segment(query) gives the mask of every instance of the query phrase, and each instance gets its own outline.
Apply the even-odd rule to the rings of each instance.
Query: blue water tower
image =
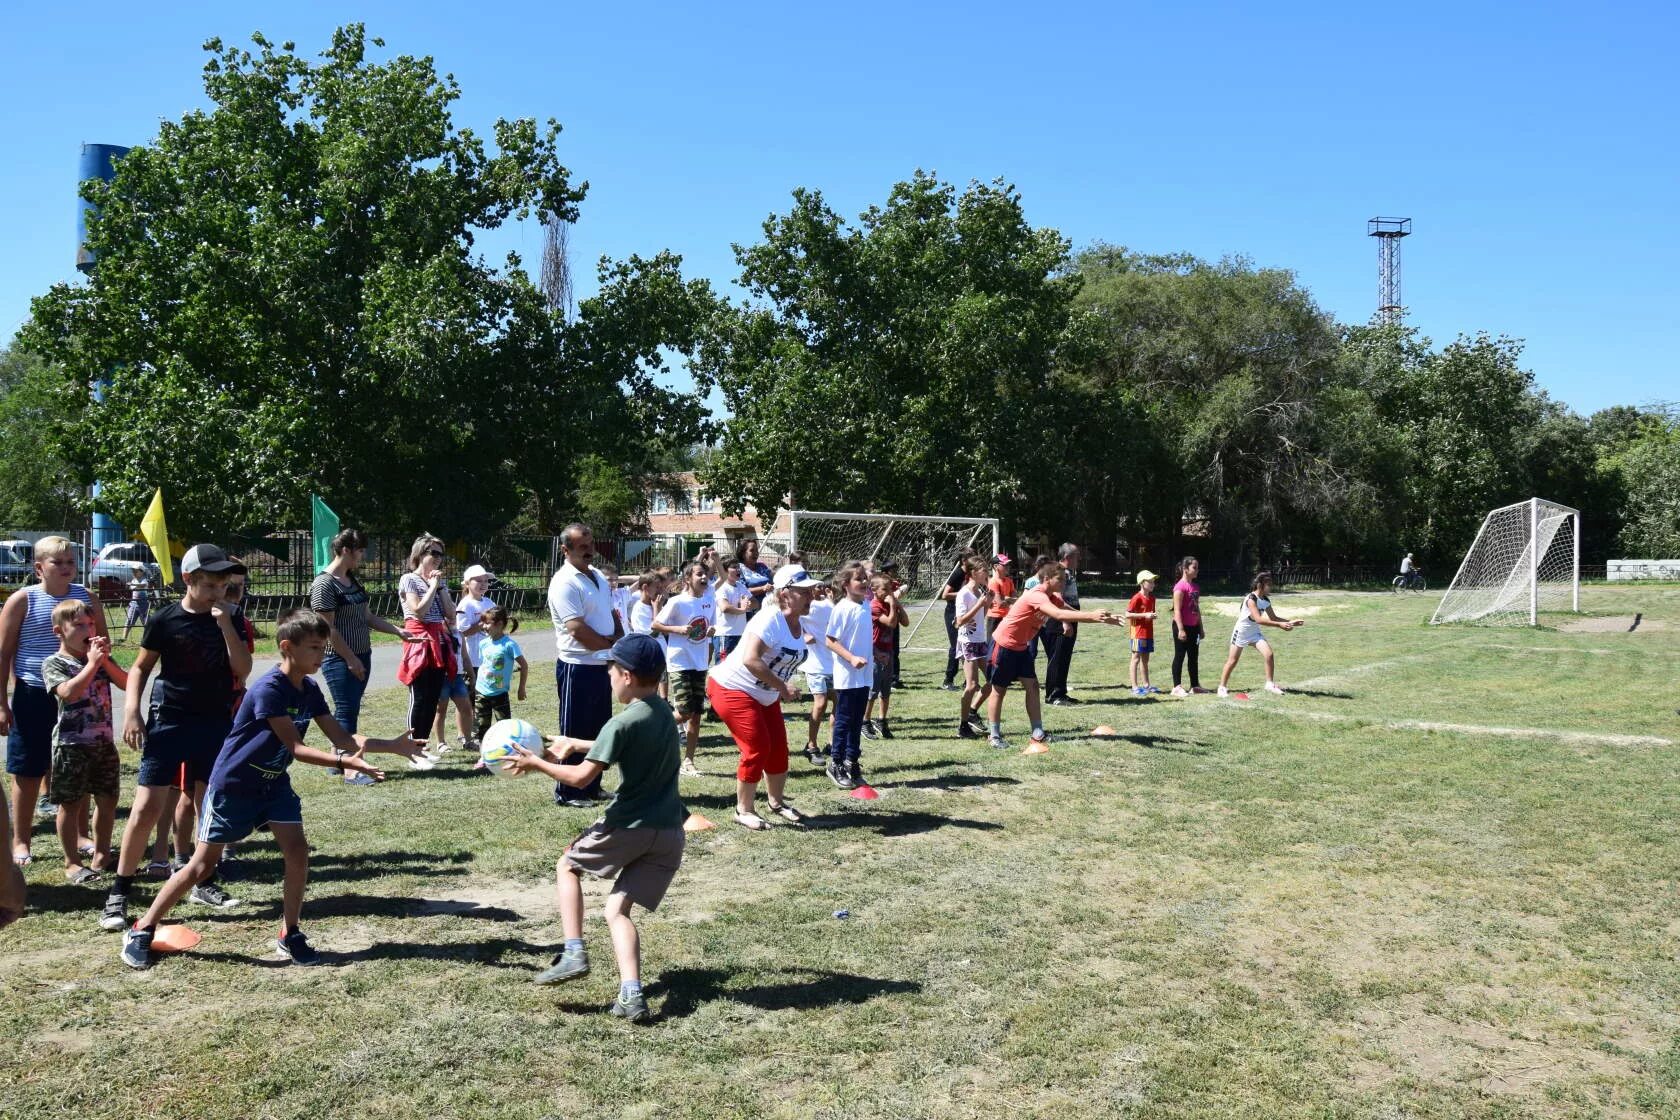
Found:
[[[108,182],[114,179],[116,160],[129,151],[129,147],[103,144],[82,144],[77,181],[77,235],[76,268],[83,273],[90,273],[96,265],[96,258],[86,245],[87,231],[87,215],[95,207],[80,196],[80,184],[86,180],[97,179]],[[125,535],[121,526],[103,512],[93,513],[90,563],[105,545],[123,540]],[[95,400],[102,400],[109,381],[108,374],[95,381],[92,389]],[[96,480],[91,488],[96,507],[102,485]]]

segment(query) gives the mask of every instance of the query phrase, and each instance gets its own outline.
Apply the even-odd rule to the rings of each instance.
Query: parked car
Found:
[[[0,542],[0,586],[13,587],[23,586],[33,576],[33,566],[28,553],[22,553],[12,546],[18,543],[26,544],[29,542],[6,542]]]
[[[161,586],[162,573],[149,546],[142,541],[107,544],[101,549],[98,557],[86,574],[85,583],[96,590],[101,599],[108,602],[126,599],[128,595],[127,586],[133,575],[133,564],[143,564],[147,580],[155,589]]]

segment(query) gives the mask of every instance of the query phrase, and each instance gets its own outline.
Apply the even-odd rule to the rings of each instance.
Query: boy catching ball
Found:
[[[315,611],[302,607],[283,616],[276,629],[281,662],[247,691],[208,781],[193,857],[163,885],[144,916],[125,935],[120,959],[132,968],[145,969],[153,963],[152,940],[158,925],[194,886],[214,873],[225,846],[243,839],[264,822],[270,828],[284,859],[282,927],[275,947],[297,965],[312,965],[321,959],[298,927],[308,869],[308,848],[301,820],[301,804],[290,783],[288,768],[294,760],[368,775],[378,782],[385,775],[362,760],[362,752],[372,750],[413,757],[425,744],[414,738],[375,740],[346,732],[331,714],[319,686],[309,677],[323,662],[331,625]],[[331,753],[304,746],[302,734],[313,719],[334,747]]]
[[[609,677],[615,701],[624,706],[591,742],[563,736],[551,737],[545,757],[520,749],[504,766],[520,775],[536,770],[568,785],[582,786],[597,779],[607,766],[618,764],[622,781],[603,817],[572,843],[557,863],[557,891],[565,944],[550,966],[533,979],[538,984],[554,984],[587,976],[590,966],[583,939],[584,904],[581,875],[585,873],[614,882],[604,909],[621,982],[611,1014],[637,1023],[650,1017],[640,982],[639,934],[630,914],[634,904],[651,911],[659,906],[681,863],[685,844],[683,825],[686,811],[678,795],[679,735],[671,706],[656,694],[667,663],[659,642],[647,634],[630,634],[619,639],[609,651]],[[554,760],[584,750],[588,757],[570,766]]]

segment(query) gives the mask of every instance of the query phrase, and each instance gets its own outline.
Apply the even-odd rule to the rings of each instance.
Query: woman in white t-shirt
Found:
[[[730,731],[741,754],[737,770],[737,823],[754,831],[770,827],[753,809],[759,780],[765,781],[770,811],[793,824],[803,824],[803,816],[783,798],[788,764],[788,745],[781,701],[798,699],[799,691],[791,680],[807,656],[801,620],[808,612],[816,582],[802,566],[784,565],[773,577],[775,608],[758,611],[731,655],[712,669],[707,684],[707,698]]]
[[[1255,577],[1250,592],[1243,600],[1232,636],[1229,655],[1220,679],[1217,695],[1225,698],[1228,694],[1227,685],[1244,648],[1251,645],[1257,647],[1263,658],[1267,691],[1281,695],[1284,691],[1274,680],[1274,652],[1263,636],[1262,627],[1271,626],[1287,631],[1304,624],[1302,620],[1281,619],[1276,613],[1270,600],[1272,574],[1262,571]]]
[[[976,729],[978,705],[988,699],[990,688],[984,669],[988,654],[986,614],[994,596],[987,585],[989,573],[985,559],[974,555],[963,562],[965,581],[954,596],[953,624],[956,636],[953,648],[962,670],[964,681],[961,695],[958,734],[962,738],[981,738],[984,729]]]

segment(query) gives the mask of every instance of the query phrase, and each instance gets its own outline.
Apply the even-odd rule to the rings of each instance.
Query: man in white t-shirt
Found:
[[[613,643],[624,632],[613,604],[613,588],[603,573],[592,565],[595,554],[592,532],[588,527],[576,522],[563,529],[561,545],[566,559],[549,583],[548,603],[556,633],[556,674],[560,735],[592,742],[612,715],[612,698],[607,659]],[[592,807],[601,792],[600,776],[581,789],[556,782],[555,803],[570,807]],[[581,760],[586,752],[575,752],[560,761],[567,766]]]

